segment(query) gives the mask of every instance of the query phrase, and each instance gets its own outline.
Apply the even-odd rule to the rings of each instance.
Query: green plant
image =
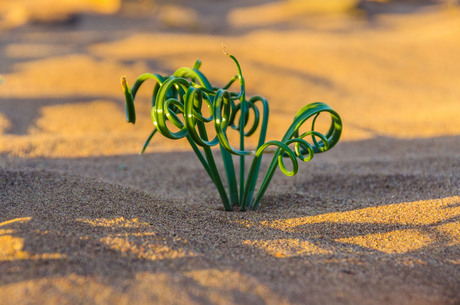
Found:
[[[269,112],[268,104],[265,98],[256,96],[246,99],[245,83],[238,60],[232,55],[226,54],[235,62],[238,73],[222,88],[214,88],[199,69],[202,63],[198,60],[191,68],[182,67],[169,76],[147,73],[141,74],[130,89],[125,76],[121,79],[126,101],[127,121],[134,124],[136,119],[134,104],[134,99],[139,88],[146,80],[153,79],[156,83],[153,91],[151,117],[154,124],[154,129],[143,146],[141,154],[157,131],[169,139],[186,138],[219,192],[225,210],[230,210],[236,205],[242,210],[257,208],[278,166],[285,175],[294,176],[298,170],[298,159],[306,162],[311,160],[314,154],[329,150],[337,143],[341,135],[342,123],[338,114],[326,104],[317,102],[305,106],[298,111],[292,123],[280,141],[265,141]],[[272,160],[255,196],[255,189],[264,152],[274,151],[268,147],[275,148]],[[223,160],[228,188],[228,195],[215,162],[211,147],[219,146]],[[324,134],[315,130],[315,123],[320,113],[330,113],[331,121],[328,131]],[[245,138],[254,134],[260,123],[260,133],[256,150],[246,150]],[[227,135],[228,127],[239,132],[239,150],[230,145]],[[216,136],[209,139],[205,123],[213,124]],[[311,118],[311,131],[300,133],[299,128]],[[240,84],[240,92],[229,92],[230,86],[237,80]],[[239,156],[239,182],[237,176],[232,156]],[[245,161],[250,154],[254,156],[246,177]],[[288,170],[283,162],[284,157],[290,158],[292,169]],[[311,143],[305,141],[307,137],[311,138]],[[202,114],[207,109],[209,116]],[[262,105],[262,115],[258,107]],[[172,131],[167,125],[177,130]]]

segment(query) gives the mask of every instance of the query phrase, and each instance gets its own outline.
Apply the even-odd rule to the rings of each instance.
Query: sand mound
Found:
[[[341,152],[344,162],[320,161],[301,171],[299,178],[293,181],[278,174],[259,212],[224,212],[217,199],[217,194],[193,168],[199,165],[191,153],[172,153],[139,157],[116,157],[92,160],[56,161],[32,159],[22,166],[56,168],[59,172],[43,170],[4,170],[0,171],[2,212],[0,220],[0,257],[2,269],[0,292],[2,304],[20,304],[32,298],[58,304],[92,301],[102,304],[125,304],[136,302],[147,304],[202,303],[213,302],[219,304],[303,304],[307,299],[316,304],[384,304],[449,304],[458,298],[460,230],[458,222],[460,197],[456,196],[460,182],[455,174],[459,165],[454,157],[439,157],[431,161],[431,172],[421,172],[430,157],[392,162],[354,161],[345,144]],[[153,170],[162,174],[164,159],[175,158],[174,171],[178,172],[188,164],[191,170],[183,175],[185,181],[203,179],[200,183],[182,185],[171,176],[163,175],[164,179],[150,175]],[[66,170],[104,180],[66,174]],[[118,164],[128,164],[127,168],[117,169]],[[113,182],[134,186],[129,188]],[[200,196],[208,191],[211,196]],[[363,143],[362,150],[370,143]],[[294,188],[285,187],[291,183]]]

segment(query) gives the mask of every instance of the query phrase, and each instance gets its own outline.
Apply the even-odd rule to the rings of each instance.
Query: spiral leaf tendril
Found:
[[[298,160],[306,162],[312,160],[314,154],[324,152],[332,148],[339,140],[342,129],[341,117],[328,105],[318,102],[306,105],[297,112],[292,123],[281,140],[265,142],[269,113],[268,100],[258,95],[246,100],[245,84],[239,63],[233,55],[225,53],[236,64],[237,74],[222,88],[214,87],[200,70],[201,61],[197,60],[192,68],[182,67],[169,76],[162,76],[158,74],[145,73],[139,76],[130,89],[125,76],[121,78],[126,104],[126,115],[127,121],[134,124],[136,120],[134,101],[137,92],[144,81],[151,80],[155,81],[152,97],[151,117],[154,127],[140,152],[143,153],[153,137],[158,132],[171,140],[186,138],[214,184],[217,188],[226,211],[237,205],[241,210],[257,209],[278,166],[285,175],[292,176],[298,172]],[[220,148],[226,174],[227,192],[214,159],[212,148],[217,146]],[[271,161],[256,193],[256,188],[263,154],[269,151],[273,152]],[[323,113],[328,114],[331,120],[330,126],[327,132],[323,134],[314,129],[318,116]],[[245,138],[254,135],[259,128],[258,142],[255,150],[247,150],[245,146]],[[227,135],[229,128],[239,133],[240,142],[237,148],[231,145]],[[234,156],[240,157],[239,176],[239,187],[234,161]],[[253,155],[251,165],[246,176],[245,160],[249,155]],[[238,79],[240,86],[239,93],[228,90]],[[300,129],[307,121],[311,123],[311,129],[300,134]],[[206,126],[211,126],[215,131],[215,137],[209,138]],[[290,162],[290,171],[285,164],[287,158]],[[203,109],[207,109],[208,116],[203,113]]]

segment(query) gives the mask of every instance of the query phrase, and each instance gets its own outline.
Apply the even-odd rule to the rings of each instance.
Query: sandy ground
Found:
[[[191,2],[105,1],[60,2],[62,7],[22,0],[14,3],[0,0],[0,72],[4,81],[0,86],[0,304],[460,304],[460,10],[448,5],[422,6],[413,2],[380,3],[369,15],[351,9],[355,1],[272,1],[195,1]],[[225,212],[214,187],[186,142],[156,137],[143,156],[137,154],[152,127],[148,112],[151,86],[143,88],[137,101],[138,121],[135,126],[125,123],[124,102],[119,82],[120,75],[126,75],[131,84],[141,72],[171,73],[180,66],[191,66],[197,58],[203,61],[202,69],[214,85],[222,85],[235,74],[235,66],[221,51],[222,41],[241,62],[249,96],[259,94],[268,98],[271,108],[268,139],[280,139],[298,109],[309,102],[324,101],[341,114],[345,129],[340,143],[330,151],[301,166],[298,175],[288,178],[278,171],[258,211]],[[263,163],[263,171],[270,160],[268,156]]]

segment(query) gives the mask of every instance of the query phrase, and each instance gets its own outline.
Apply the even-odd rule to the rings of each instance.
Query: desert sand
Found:
[[[0,85],[0,304],[418,304],[460,304],[460,9],[453,3],[405,1],[366,3],[365,12],[355,9],[356,1],[245,1],[59,1],[0,1],[0,74],[4,80]],[[171,141],[157,134],[144,155],[137,155],[152,128],[149,113],[149,98],[153,86],[143,86],[136,101],[138,120],[134,126],[126,123],[120,77],[125,74],[131,85],[141,72],[168,74],[199,59],[203,61],[202,70],[214,85],[221,86],[237,72],[232,62],[222,52],[222,45],[240,60],[248,94],[267,97],[271,107],[267,140],[281,138],[297,110],[311,102],[324,101],[341,115],[344,128],[340,143],[330,151],[316,155],[311,162],[300,164],[299,174],[291,178],[277,172],[258,211],[224,211],[216,190],[185,140]],[[269,156],[263,159],[263,170],[270,160]]]

